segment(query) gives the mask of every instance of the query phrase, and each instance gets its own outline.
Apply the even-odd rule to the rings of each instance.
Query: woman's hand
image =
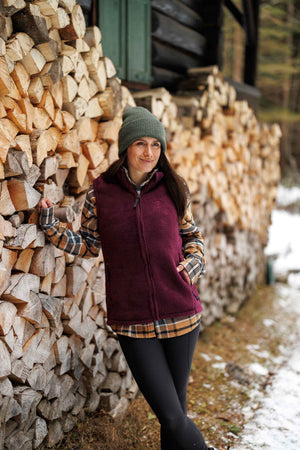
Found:
[[[38,205],[39,211],[40,212],[42,208],[45,209],[49,208],[53,206],[53,204],[50,199],[46,198],[42,199],[41,199]]]
[[[189,284],[191,284],[191,280],[186,270],[182,264],[179,264],[177,267],[177,271],[180,272],[184,271],[183,272],[183,274]]]

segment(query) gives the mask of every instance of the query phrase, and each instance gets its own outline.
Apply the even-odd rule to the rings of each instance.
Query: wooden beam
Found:
[[[188,68],[194,67],[198,67],[202,65],[202,59],[198,56],[191,55],[187,52],[162,43],[153,37],[152,42],[152,65],[175,71],[179,73],[185,73]]]
[[[189,7],[195,11],[201,13],[203,4],[206,1],[204,0],[181,0],[181,4],[182,3]]]
[[[257,67],[258,40],[259,18],[259,10],[260,0],[243,0],[243,3],[245,10],[245,17],[247,18],[246,29],[247,27],[247,38],[245,52],[244,75],[244,82],[252,86],[255,86]],[[249,11],[249,14],[246,12]]]
[[[189,27],[199,32],[202,29],[203,23],[202,19],[199,14],[189,7],[185,5],[179,0],[164,0],[163,2],[160,0],[151,0],[151,7],[164,14]]]
[[[205,40],[204,36],[194,30],[192,30],[187,27],[164,15],[152,9],[152,36],[157,38],[164,42],[176,46],[196,55],[200,56],[204,53]]]
[[[244,22],[245,22],[243,13],[242,13],[234,3],[232,0],[225,0],[224,3],[224,4],[236,20],[241,26],[242,27],[244,27]]]
[[[204,65],[208,66],[213,65],[217,65],[221,68],[222,64],[221,39],[221,31],[223,23],[223,0],[211,0],[208,2],[203,2],[201,15],[204,22],[203,33],[206,40],[205,51],[204,60],[205,58]]]
[[[254,4],[255,0],[243,0],[243,9],[244,13],[245,25],[244,23],[247,39],[247,45],[251,45],[251,46],[255,45],[256,37],[256,20],[254,16]]]

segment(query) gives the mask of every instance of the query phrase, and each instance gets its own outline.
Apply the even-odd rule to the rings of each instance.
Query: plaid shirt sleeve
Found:
[[[184,259],[180,264],[184,267],[189,276],[191,283],[194,284],[197,280],[205,271],[204,245],[204,241],[201,233],[199,229],[196,225],[193,218],[191,206],[191,201],[189,197],[184,217],[180,225],[180,234],[182,238],[183,249]]]
[[[70,230],[54,216],[54,207],[46,208],[41,208],[40,220],[40,224],[43,230],[54,246],[70,254],[84,258],[97,257],[99,253],[101,246],[100,238],[98,228],[96,210],[96,201],[93,187],[91,186],[87,193],[82,212],[80,229],[77,232]]]

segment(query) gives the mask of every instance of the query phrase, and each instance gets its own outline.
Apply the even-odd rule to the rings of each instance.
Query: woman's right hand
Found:
[[[45,209],[49,208],[53,206],[53,204],[50,199],[46,198],[42,198],[44,199],[41,199],[38,205],[39,211],[40,212],[42,208]]]

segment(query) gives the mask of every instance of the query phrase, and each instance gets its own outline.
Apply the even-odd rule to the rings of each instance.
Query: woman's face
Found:
[[[161,150],[161,143],[157,139],[150,137],[143,137],[133,142],[128,148],[127,151],[127,160],[129,173],[132,180],[139,183],[143,181],[146,177],[148,173],[152,171],[156,166],[160,156]]]

